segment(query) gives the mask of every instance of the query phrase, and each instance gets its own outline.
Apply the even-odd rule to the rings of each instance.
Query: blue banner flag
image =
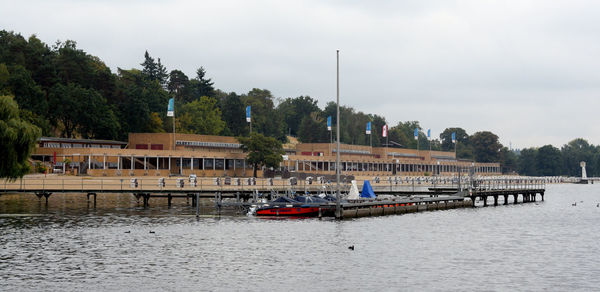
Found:
[[[431,138],[431,131],[429,128],[427,132],[427,137],[430,138]]]
[[[167,116],[172,117],[174,116],[174,98],[170,98],[168,103]]]
[[[371,134],[371,122],[368,122],[366,126],[366,134]]]
[[[327,121],[327,127],[328,131],[331,131],[332,127],[332,117],[330,116],[328,116]]]
[[[451,139],[452,139],[452,143],[455,143],[456,141],[456,137],[455,132],[452,132]]]
[[[251,106],[247,106],[246,109],[246,121],[249,122],[251,121]]]
[[[416,141],[418,138],[418,128],[415,128],[414,133],[414,137]]]

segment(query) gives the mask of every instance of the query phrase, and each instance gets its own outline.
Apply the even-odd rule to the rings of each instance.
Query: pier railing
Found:
[[[336,187],[336,182],[327,181],[319,177],[310,178],[305,180],[257,178],[167,177],[163,178],[155,177],[100,177],[40,176],[29,176],[14,181],[0,180],[0,192],[79,192],[83,193],[96,192],[177,192],[181,193],[208,192],[263,192],[267,191],[287,192],[317,192],[334,194]],[[487,190],[534,189],[545,188],[546,183],[561,182],[555,178],[517,177],[432,177],[419,177],[395,176],[393,177],[360,177],[356,179],[360,190],[365,179],[369,180],[376,193],[440,190],[445,190],[449,192],[453,190],[461,191],[468,190],[483,191]],[[345,181],[341,183],[341,191],[346,194],[352,185],[349,181]]]
[[[473,190],[478,192],[485,191],[510,190],[536,190],[545,189],[546,185],[546,180],[538,178],[511,178],[497,179],[485,178],[483,179],[479,178],[473,180],[472,187]]]

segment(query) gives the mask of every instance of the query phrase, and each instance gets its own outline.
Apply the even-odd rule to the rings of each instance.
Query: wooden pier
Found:
[[[197,208],[199,199],[204,198],[214,199],[216,208],[236,207],[243,211],[262,202],[280,196],[291,196],[295,194],[324,194],[334,195],[333,184],[320,180],[295,181],[287,179],[227,178],[194,178],[177,177],[161,178],[155,177],[129,178],[54,177],[35,176],[13,181],[2,181],[0,193],[26,193],[35,194],[39,199],[46,198],[46,204],[53,193],[85,194],[89,203],[91,199],[95,205],[98,194],[117,193],[131,193],[138,200],[143,200],[143,207],[148,207],[152,198],[166,198],[170,207],[173,199],[182,198],[192,201],[192,206]],[[458,178],[422,177],[390,177],[382,180],[374,177],[372,185],[379,198],[371,200],[344,201],[341,205],[341,217],[346,218],[398,214],[465,207],[475,207],[480,200],[483,206],[488,206],[488,201],[493,197],[493,205],[497,206],[501,197],[505,206],[512,199],[513,203],[524,202],[536,202],[538,193],[543,201],[547,179],[512,177],[477,178],[467,177]],[[346,181],[342,186],[342,192],[347,193],[351,185]],[[330,211],[332,204],[323,204],[322,209]]]
[[[490,179],[477,179],[472,182],[467,195],[470,199],[474,207],[478,199],[482,201],[484,206],[488,206],[488,199],[493,197],[493,205],[498,206],[499,198],[503,198],[503,204],[505,205],[509,204],[509,199],[512,195],[514,205],[518,202],[519,195],[524,203],[531,202],[536,202],[538,193],[540,195],[541,201],[544,201],[545,187],[545,183],[543,180],[533,179],[494,180]]]

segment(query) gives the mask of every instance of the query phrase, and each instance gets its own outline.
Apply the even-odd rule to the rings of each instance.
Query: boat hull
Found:
[[[319,213],[319,207],[270,207],[266,208],[262,208],[257,210],[255,215],[264,216],[317,216]]]

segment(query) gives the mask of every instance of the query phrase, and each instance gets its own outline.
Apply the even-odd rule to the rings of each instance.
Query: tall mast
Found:
[[[341,218],[340,192],[340,121],[339,98],[339,50],[336,50],[336,60],[337,74],[336,78],[337,82],[337,90],[336,95],[337,99],[336,114],[336,141],[337,139],[336,146],[337,147],[336,154],[336,181],[337,185],[336,192],[336,218]]]

